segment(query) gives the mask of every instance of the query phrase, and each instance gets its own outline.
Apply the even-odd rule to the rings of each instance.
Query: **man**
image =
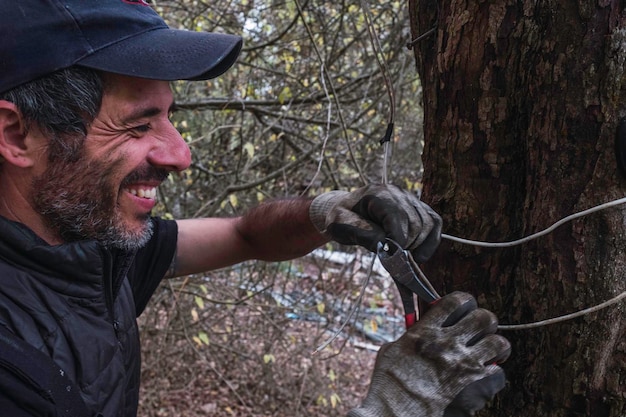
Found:
[[[144,0],[2,0],[0,59],[0,325],[0,406],[5,416],[78,416],[131,417],[137,414],[140,362],[136,320],[161,279],[219,268],[248,259],[279,260],[300,256],[332,238],[342,243],[362,245],[372,250],[387,236],[409,249],[419,262],[428,259],[439,243],[441,222],[437,214],[410,194],[392,186],[372,185],[353,192],[334,191],[311,200],[297,199],[263,204],[239,218],[213,218],[167,221],[149,216],[156,199],[156,188],[169,174],[189,167],[190,150],[167,118],[174,104],[168,80],[218,77],[235,62],[242,40],[236,36],[171,30]],[[443,298],[400,340],[380,350],[369,393],[361,406],[351,411],[352,416],[469,416],[504,386],[503,372],[496,364],[508,357],[509,342],[494,333],[498,324],[492,313],[479,309],[469,294],[455,293]]]

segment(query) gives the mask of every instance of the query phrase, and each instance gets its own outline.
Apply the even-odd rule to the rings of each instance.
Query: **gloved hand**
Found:
[[[397,341],[383,346],[378,354],[368,394],[361,406],[350,411],[348,417],[470,417],[505,386],[505,378],[503,370],[495,364],[506,360],[510,353],[510,344],[505,338],[494,334],[497,329],[497,319],[490,311],[478,309],[475,299],[467,293],[455,292],[437,301],[428,312]]]
[[[389,237],[411,252],[415,261],[419,263],[424,262],[432,256],[440,242],[442,221],[440,216],[414,195],[395,186],[382,184],[373,184],[361,188],[353,192],[333,191],[322,194],[313,200],[310,210],[310,218],[318,230],[339,243],[361,245],[374,252],[377,248],[377,243]]]

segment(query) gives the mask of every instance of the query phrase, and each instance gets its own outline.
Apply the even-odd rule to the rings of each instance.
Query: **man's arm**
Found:
[[[178,235],[177,254],[167,276],[169,277],[201,272],[231,265],[249,259],[272,261],[292,259],[303,255],[331,239],[343,244],[357,244],[375,252],[379,242],[389,237],[411,252],[416,261],[423,262],[429,258],[438,246],[441,233],[441,219],[430,207],[419,200],[415,195],[392,185],[380,184],[371,184],[351,192],[333,191],[320,195],[313,200],[301,199],[281,200],[263,204],[251,210],[242,217],[225,219],[221,218],[194,219],[178,221]]]
[[[240,217],[232,218],[207,218],[178,220],[178,238],[177,251],[172,267],[168,272],[167,277],[179,276],[206,271],[228,266],[250,259],[269,261],[277,261],[291,259],[304,255],[329,240],[315,228],[310,219],[309,210],[311,199],[290,199],[273,201],[259,205]]]

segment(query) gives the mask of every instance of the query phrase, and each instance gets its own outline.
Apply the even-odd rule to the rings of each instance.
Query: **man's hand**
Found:
[[[377,248],[377,243],[388,237],[392,239],[405,249],[411,251],[416,262],[423,262],[430,258],[440,243],[442,221],[439,215],[414,195],[393,185],[371,184],[353,192],[337,191],[322,194],[313,200],[310,210],[310,217],[317,229],[339,243],[360,245],[375,252]]]
[[[470,417],[506,385],[504,372],[497,364],[507,359],[510,353],[510,343],[504,338],[494,334],[497,329],[497,319],[491,312],[478,308],[475,299],[467,293],[455,292],[442,298],[413,326],[397,341],[382,347],[377,358],[368,395],[361,406],[350,411],[348,417]]]

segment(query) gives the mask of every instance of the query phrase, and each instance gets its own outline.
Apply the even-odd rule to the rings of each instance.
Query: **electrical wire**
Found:
[[[525,243],[532,240],[545,235],[553,231],[557,228],[565,223],[598,211],[615,206],[626,203],[626,197],[608,202],[591,208],[568,216],[556,222],[549,227],[541,231],[525,237],[516,240],[504,242],[488,242],[465,239],[445,234],[440,235],[442,238],[464,244],[481,247],[491,247],[495,248],[510,247]]]
[[[495,248],[510,247],[522,244],[542,236],[546,235],[565,223],[584,216],[615,206],[626,203],[626,198],[620,198],[593,207],[568,216],[556,222],[549,227],[541,231],[525,237],[516,240],[505,242],[486,242],[466,239],[444,234],[441,237],[458,243],[481,247],[490,247]],[[615,304],[626,298],[626,290],[619,295],[597,305],[576,312],[553,318],[524,324],[510,325],[499,325],[498,330],[514,330],[531,329],[561,322],[569,320],[592,313]]]
[[[394,87],[389,74],[389,71],[380,42],[373,24],[371,13],[365,0],[361,0],[361,8],[363,12],[365,23],[375,57],[383,78],[389,99],[390,108],[387,129],[385,135],[381,140],[383,148],[382,184],[388,184],[388,174],[390,163],[390,143],[393,132],[396,108]]]
[[[519,330],[536,328],[569,320],[592,313],[613,305],[626,298],[626,290],[619,295],[597,305],[576,312],[553,318],[530,323],[514,325],[499,325],[498,330]]]

